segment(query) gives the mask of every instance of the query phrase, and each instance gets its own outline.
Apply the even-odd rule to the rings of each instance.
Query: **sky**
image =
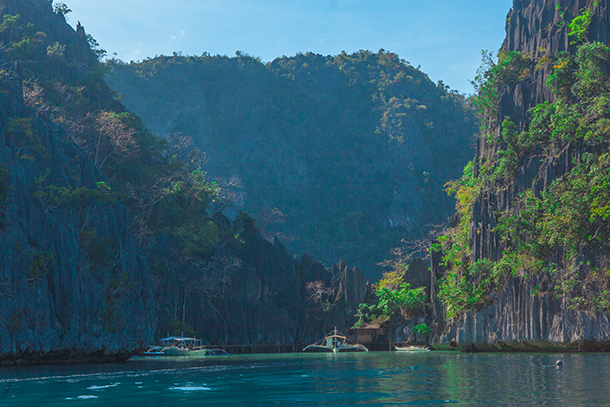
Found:
[[[482,50],[498,51],[504,38],[506,16],[512,5],[511,0],[63,0],[72,11],[65,17],[74,28],[78,20],[109,54],[125,61],[137,61],[158,55],[170,55],[174,52],[181,52],[185,55],[218,54],[231,56],[240,51],[260,58],[266,62],[285,55],[292,56],[299,52],[311,52],[327,55],[335,55],[343,51],[350,53],[363,49],[375,51],[382,49],[393,52],[427,74],[435,83],[439,80],[462,93],[472,93],[471,82],[480,63]]]

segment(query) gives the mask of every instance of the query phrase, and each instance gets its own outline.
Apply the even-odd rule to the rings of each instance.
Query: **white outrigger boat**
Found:
[[[427,347],[415,346],[405,346],[401,347],[397,346],[393,346],[396,351],[405,352],[428,352],[431,350]]]
[[[351,342],[346,336],[335,328],[332,332],[327,335],[320,341],[313,344],[309,345],[303,349],[303,352],[360,352],[358,351],[368,352],[368,348],[360,344]]]
[[[184,337],[169,337],[160,340],[161,344],[160,346],[152,346],[142,354],[152,356],[193,356],[198,355],[202,356],[213,355],[228,355],[228,353],[221,349],[209,349],[205,347],[200,339]]]

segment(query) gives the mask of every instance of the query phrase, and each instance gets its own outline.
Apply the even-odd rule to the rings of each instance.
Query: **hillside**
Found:
[[[183,136],[165,140],[149,133],[138,116],[126,110],[103,80],[109,68],[100,61],[106,53],[79,23],[74,31],[65,21],[66,7],[54,7],[48,0],[0,0],[0,155],[0,363],[57,363],[124,360],[162,336],[183,334],[197,336],[207,344],[297,346],[310,343],[334,326],[352,326],[354,309],[371,295],[364,272],[341,262],[327,269],[309,255],[294,258],[279,240],[265,240],[249,214],[240,210],[231,222],[223,213],[233,205],[234,192],[209,178],[204,171],[205,156]]]
[[[433,84],[425,74],[394,54],[382,50],[377,53],[362,51],[351,55],[323,56],[309,53],[279,58],[266,64],[241,52],[233,58],[207,55],[186,57],[178,55],[150,59],[137,63],[110,62],[114,73],[107,78],[108,84],[120,94],[122,103],[142,118],[151,131],[170,140],[177,135],[190,137],[198,148],[206,153],[205,172],[220,185],[236,184],[234,175],[242,186],[233,190],[239,204],[254,216],[267,237],[279,237],[291,253],[309,252],[328,265],[342,258],[363,268],[370,279],[379,276],[379,262],[388,257],[390,249],[399,245],[401,239],[425,236],[427,225],[444,223],[452,212],[453,204],[443,191],[444,183],[461,175],[459,171],[472,153],[472,137],[476,132],[477,122],[462,97],[441,84]]]
[[[458,224],[433,245],[433,311],[438,321],[436,342],[442,347],[451,344],[465,350],[493,350],[606,349],[610,336],[610,264],[608,256],[610,232],[608,182],[610,178],[609,143],[610,138],[608,93],[610,85],[609,68],[608,1],[581,0],[572,2],[556,0],[516,1],[507,19],[507,36],[496,60],[487,57],[478,79],[478,103],[484,115],[475,158],[465,169],[463,177],[452,185],[458,208]]]

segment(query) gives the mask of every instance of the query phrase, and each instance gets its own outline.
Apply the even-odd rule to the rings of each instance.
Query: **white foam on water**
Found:
[[[83,395],[76,397],[79,399],[97,399],[98,397],[99,396],[89,395]]]
[[[5,383],[34,382],[44,383],[50,381],[64,381],[68,383],[77,383],[84,380],[97,379],[118,379],[125,376],[141,378],[156,374],[173,374],[177,372],[216,372],[236,370],[247,366],[195,366],[197,367],[160,369],[156,369],[144,371],[134,370],[109,373],[96,373],[52,376],[41,376],[16,379],[12,378],[0,378],[0,384]],[[159,380],[154,381],[159,383]]]
[[[86,388],[89,390],[99,390],[103,389],[116,387],[120,385],[121,383],[119,382],[108,385],[98,386],[94,385]]]
[[[212,390],[212,389],[208,387],[198,386],[174,386],[176,387],[171,387],[170,390],[189,391],[208,391]]]

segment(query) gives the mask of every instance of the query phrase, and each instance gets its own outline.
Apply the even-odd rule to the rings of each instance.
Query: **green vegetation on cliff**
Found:
[[[463,177],[449,185],[448,190],[456,196],[461,223],[440,238],[447,272],[442,282],[439,295],[446,307],[449,318],[468,310],[478,310],[494,301],[506,282],[513,277],[531,278],[535,276],[546,282],[545,289],[560,298],[565,297],[572,306],[588,310],[610,310],[610,260],[607,255],[610,245],[610,79],[609,74],[610,48],[598,42],[583,42],[584,34],[573,31],[579,45],[573,54],[559,53],[553,56],[547,85],[555,97],[553,102],[544,102],[529,111],[528,124],[522,132],[509,117],[503,117],[500,126],[489,125],[497,114],[489,111],[482,132],[486,135],[487,155],[466,166]],[[482,233],[471,221],[477,202],[490,199],[516,187],[519,198],[506,209],[493,213],[498,220],[494,230],[504,253],[497,259],[478,257],[471,251],[476,235]],[[517,53],[501,54],[499,62],[486,71],[479,98],[483,106],[497,106],[497,100],[489,101],[490,95],[495,98],[506,86],[528,77],[538,64],[526,55]],[[543,174],[527,175],[527,167],[532,159],[539,160],[547,171]],[[544,177],[551,179],[546,188],[541,188],[539,182]],[[541,290],[538,286],[532,294],[541,296]],[[557,177],[550,171],[559,164],[557,171]],[[529,183],[530,187],[522,188],[518,186]]]
[[[92,37],[86,35],[89,68],[83,70],[82,63],[67,54],[66,45],[56,42],[48,46],[47,34],[37,30],[35,24],[22,22],[21,16],[5,14],[0,29],[0,38],[10,59],[20,63],[25,102],[40,115],[47,115],[56,123],[63,126],[73,141],[85,150],[109,183],[99,182],[91,188],[76,185],[80,182],[78,174],[73,174],[73,185],[50,185],[45,176],[36,181],[39,188],[33,195],[47,211],[72,203],[95,198],[102,202],[114,199],[127,205],[135,216],[134,231],[141,244],[152,232],[170,235],[185,255],[207,255],[218,240],[219,232],[206,210],[222,200],[219,189],[207,180],[201,169],[202,155],[180,144],[181,140],[166,141],[150,134],[137,116],[125,111],[114,99],[103,79],[109,69],[99,61],[105,54]],[[37,137],[32,118],[16,118],[9,119],[7,131],[14,143],[20,145],[20,159],[45,161],[45,148]],[[0,75],[9,75],[8,71],[0,71]]]
[[[52,14],[50,4],[45,3],[32,9],[49,14],[42,17],[34,12],[27,16],[2,14],[0,28],[0,97],[7,117],[2,123],[6,148],[0,168],[0,231],[15,225],[13,205],[20,190],[32,184],[28,197],[34,205],[27,210],[49,223],[62,219],[62,227],[74,233],[71,238],[79,252],[71,260],[77,272],[100,280],[98,289],[105,300],[101,314],[103,329],[120,330],[125,321],[119,322],[122,304],[144,292],[158,294],[161,284],[165,287],[177,269],[193,264],[200,266],[199,275],[208,284],[177,289],[176,296],[182,296],[181,307],[176,305],[171,309],[148,310],[146,317],[159,316],[159,326],[164,330],[171,329],[173,320],[178,321],[181,329],[188,325],[185,317],[186,297],[197,294],[209,300],[222,278],[225,285],[227,269],[233,269],[241,262],[231,257],[244,251],[248,215],[243,214],[234,225],[219,214],[228,204],[225,192],[202,171],[204,156],[181,137],[165,140],[149,133],[137,116],[125,110],[102,79],[110,70],[100,61],[105,53],[79,24],[75,33],[64,21],[61,9]],[[66,266],[57,271],[63,255],[56,246],[50,251],[39,242],[53,241],[50,231],[42,232],[32,228],[31,247],[20,247],[27,267],[25,272],[32,284],[67,272]],[[110,233],[111,223],[104,210],[120,212],[126,220]],[[129,274],[139,272],[132,264],[126,272],[127,262],[145,255],[148,260],[139,264],[145,274],[134,277]],[[133,282],[146,277],[150,268],[154,276],[146,280],[151,286],[135,286]],[[48,141],[45,131],[60,135],[62,141]],[[77,293],[58,286],[69,298]],[[56,157],[65,155],[67,159],[59,164]],[[224,275],[220,276],[221,268],[216,263],[225,265]],[[155,330],[153,321],[145,330]],[[135,239],[137,254],[134,249],[132,235]]]
[[[206,171],[224,185],[233,174],[240,179],[243,189],[237,191],[246,209],[255,215],[267,236],[280,236],[292,252],[309,252],[328,264],[342,258],[371,272],[404,237],[423,235],[426,224],[444,222],[451,212],[451,200],[442,193],[442,184],[457,176],[454,168],[461,168],[472,151],[472,137],[476,131],[476,120],[462,96],[451,91],[441,82],[435,84],[422,72],[394,54],[383,50],[376,53],[362,51],[349,55],[323,56],[310,53],[280,58],[266,64],[240,52],[233,58],[211,55],[159,57],[136,63],[111,62],[114,74],[106,80],[121,94],[123,103],[142,117],[153,131],[170,139],[178,134],[190,137],[207,156]]]
[[[384,324],[393,317],[411,319],[426,308],[429,303],[425,287],[412,288],[411,283],[404,282],[409,266],[409,265],[395,249],[395,259],[387,261],[385,265],[390,267],[390,270],[384,273],[382,278],[378,283],[373,286],[375,290],[375,295],[371,302],[360,304],[356,316],[358,319],[353,327],[357,328],[362,328],[367,326]]]

